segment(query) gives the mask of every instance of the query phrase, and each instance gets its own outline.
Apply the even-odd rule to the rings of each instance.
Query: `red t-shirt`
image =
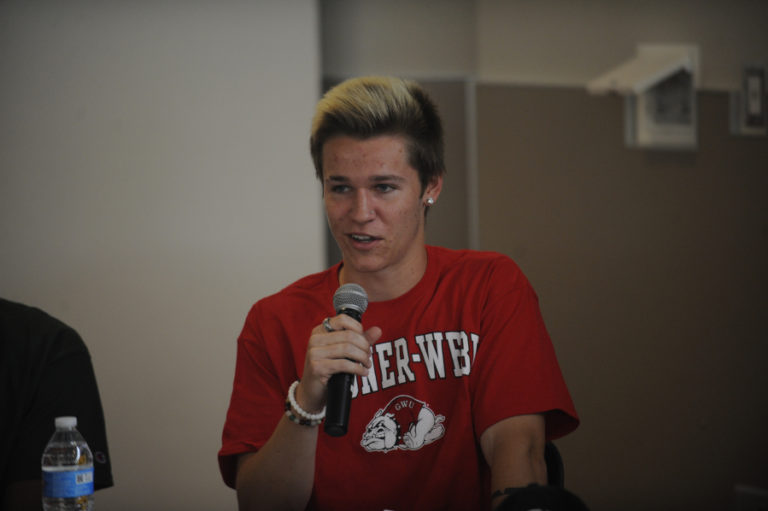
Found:
[[[554,439],[577,428],[578,418],[540,314],[537,297],[526,278],[512,260],[500,254],[428,247],[428,267],[422,279],[414,288],[394,300],[370,303],[362,319],[364,327],[381,326],[383,335],[373,348],[373,366],[367,378],[355,377],[348,433],[342,437],[330,437],[319,428],[313,493],[307,509],[341,511],[490,509],[490,471],[479,448],[479,439],[486,428],[509,416],[545,412],[547,439]],[[311,330],[326,317],[335,315],[331,299],[338,286],[338,266],[302,279],[278,293],[257,302],[248,314],[238,345],[234,385],[219,457],[224,482],[234,487],[237,454],[257,450],[268,440],[283,413],[288,388],[303,372],[306,347]]]

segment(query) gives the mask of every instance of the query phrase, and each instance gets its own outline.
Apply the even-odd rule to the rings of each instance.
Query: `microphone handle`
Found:
[[[328,394],[326,406],[326,415],[324,425],[324,431],[331,436],[338,437],[343,436],[347,433],[351,401],[351,387],[353,380],[353,375],[346,373],[336,373],[331,376],[328,383]],[[358,310],[352,309],[342,309],[339,313],[346,314],[359,322],[361,319],[361,314]]]

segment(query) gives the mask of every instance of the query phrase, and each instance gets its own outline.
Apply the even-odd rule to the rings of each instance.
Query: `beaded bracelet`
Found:
[[[310,420],[299,417],[294,414],[290,403],[286,400],[285,407],[286,411],[285,414],[291,422],[304,426],[312,427],[317,426],[323,421],[321,420]]]
[[[306,426],[316,426],[320,424],[325,417],[326,411],[325,406],[320,413],[315,414],[311,414],[302,409],[298,404],[295,397],[295,392],[299,382],[298,380],[293,382],[288,391],[288,398],[285,404],[286,415],[292,422]],[[296,415],[292,412],[296,411]]]

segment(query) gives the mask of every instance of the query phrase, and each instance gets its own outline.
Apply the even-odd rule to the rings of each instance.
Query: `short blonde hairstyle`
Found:
[[[323,180],[323,147],[326,141],[335,136],[348,136],[365,139],[381,135],[399,135],[406,138],[410,165],[418,171],[422,190],[434,179],[444,174],[444,152],[442,123],[435,105],[421,86],[415,82],[397,78],[372,76],[347,80],[329,90],[318,103],[312,123],[310,142],[310,150],[318,179]]]

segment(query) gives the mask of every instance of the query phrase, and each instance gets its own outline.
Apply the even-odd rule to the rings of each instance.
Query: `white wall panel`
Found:
[[[319,91],[318,12],[314,1],[125,2],[121,1],[49,0],[0,2],[0,296],[40,307],[76,328],[90,347],[105,409],[116,487],[97,493],[98,509],[235,509],[235,496],[219,478],[216,455],[234,373],[235,341],[251,302],[323,266],[322,207],[308,152],[309,123]]]

